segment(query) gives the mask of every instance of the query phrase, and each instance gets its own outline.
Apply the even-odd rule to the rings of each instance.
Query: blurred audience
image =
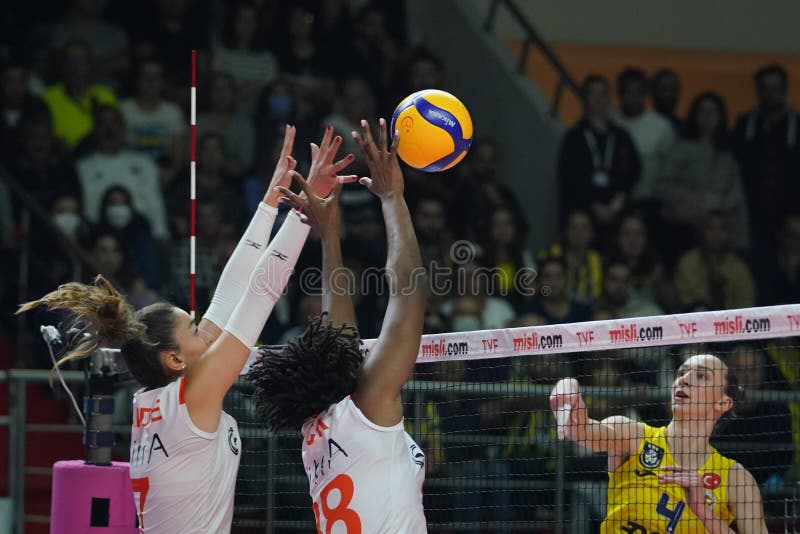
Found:
[[[525,296],[532,295],[536,264],[533,253],[525,244],[526,236],[523,232],[522,227],[514,212],[507,208],[497,208],[491,214],[484,233],[483,242],[483,261],[497,276],[497,289],[500,295],[507,298],[514,307],[518,310]]]
[[[226,173],[233,175],[240,176],[251,169],[254,162],[255,152],[255,132],[252,121],[249,117],[237,112],[237,103],[234,82],[233,78],[228,74],[217,72],[212,75],[209,82],[208,95],[208,104],[205,111],[200,113],[197,118],[197,136],[213,132],[222,136],[225,141],[226,151],[224,166]]]
[[[77,40],[64,45],[60,52],[60,60],[58,64],[61,70],[60,81],[46,89],[42,97],[48,107],[53,120],[55,134],[70,149],[74,149],[94,129],[94,118],[98,106],[106,105],[112,106],[117,104],[117,98],[114,92],[108,87],[94,82],[95,72],[91,46],[84,41]]]
[[[136,90],[135,95],[122,101],[120,107],[127,129],[129,146],[133,149],[147,154],[158,164],[162,188],[168,186],[183,166],[188,156],[186,148],[188,144],[185,134],[187,121],[181,109],[174,103],[163,99],[165,86],[163,65],[154,60],[143,60],[138,67],[136,75]]]
[[[18,60],[9,60],[0,66],[0,159],[7,159],[13,157],[20,149],[21,127],[25,119],[36,118],[42,120],[49,119],[49,110],[42,100],[32,94],[29,89],[29,70],[27,65]]]
[[[659,238],[666,257],[677,257],[691,247],[692,243],[687,237],[696,233],[708,212],[718,210],[728,212],[731,216],[733,245],[742,250],[749,246],[749,231],[747,206],[738,166],[731,148],[725,103],[717,93],[705,92],[696,96],[691,105],[681,136],[672,147],[663,163],[662,174],[656,186],[656,194],[661,203],[661,216],[667,225]]]
[[[749,267],[742,258],[733,248],[730,217],[725,212],[712,211],[707,214],[701,232],[700,244],[680,258],[677,264],[674,276],[675,292],[680,304],[685,307],[700,301],[706,302],[711,310],[731,309],[755,306],[755,285]]]
[[[277,78],[279,74],[278,62],[274,55],[267,47],[267,34],[264,21],[261,17],[257,3],[240,1],[227,6],[227,11],[219,38],[212,50],[212,60],[211,65],[214,70],[231,76],[235,84],[237,105],[241,111],[250,114],[254,113],[258,96],[263,88]]]
[[[760,255],[754,259],[754,273],[757,286],[758,300],[759,305],[793,304],[800,302],[800,214],[795,213],[785,217],[777,238],[778,244],[777,249],[768,255]]]
[[[77,162],[77,169],[82,188],[84,213],[89,221],[96,222],[100,219],[100,201],[107,188],[116,185],[122,186],[132,193],[135,207],[150,223],[154,237],[161,240],[169,239],[164,201],[159,184],[158,167],[148,155],[132,151],[126,148],[126,133],[124,120],[118,107],[100,106],[95,113],[95,127],[92,140],[94,148],[88,155]]]
[[[630,271],[631,298],[643,297],[661,304],[670,303],[672,292],[667,279],[667,275],[660,254],[651,238],[644,218],[635,211],[622,215],[616,234],[613,258],[627,265]]]
[[[129,68],[129,60],[128,37],[123,29],[104,20],[101,15],[101,10],[104,2],[100,0],[71,0],[69,10],[63,19],[57,23],[53,29],[50,44],[54,49],[59,49],[74,41],[84,41],[92,48],[94,55],[92,69],[95,73],[96,79],[114,87],[118,87],[118,83]]]
[[[621,260],[612,260],[604,266],[603,291],[601,298],[595,304],[595,310],[603,310],[609,314],[610,318],[620,319],[660,315],[665,313],[648,294],[643,292],[638,293],[634,291],[631,269],[627,263]]]
[[[735,129],[735,152],[741,168],[745,192],[749,207],[752,241],[758,253],[774,247],[783,216],[793,210],[800,192],[800,142],[797,137],[800,126],[800,116],[787,105],[788,74],[781,65],[773,64],[759,69],[755,75],[755,85],[759,106],[738,119]]]
[[[653,109],[671,122],[676,131],[682,130],[682,121],[677,115],[676,111],[681,95],[681,90],[680,81],[676,73],[672,69],[665,68],[659,70],[653,75],[651,80],[652,88],[651,88],[653,104]]]
[[[567,266],[565,260],[561,257],[550,257],[542,260],[538,267],[538,290],[535,297],[528,299],[522,306],[521,314],[525,316],[531,314],[543,318],[546,324],[557,324],[587,321],[591,319],[591,307],[576,300],[569,292],[567,286]]]
[[[655,188],[659,178],[664,160],[675,138],[675,132],[672,124],[659,113],[646,107],[650,85],[643,71],[636,68],[628,68],[620,73],[617,80],[617,93],[620,107],[612,113],[613,120],[627,130],[639,152],[642,164],[642,173],[633,193],[635,199],[643,201],[652,201],[655,195]]]
[[[614,226],[620,214],[628,203],[631,191],[638,181],[641,170],[641,164],[637,150],[627,132],[615,124],[609,119],[610,103],[609,94],[611,88],[607,79],[599,75],[588,75],[581,87],[584,114],[582,119],[568,131],[562,142],[558,161],[558,180],[561,191],[561,215],[577,208],[592,213],[601,235],[608,234],[603,230]]]
[[[602,259],[600,253],[592,247],[594,236],[594,231],[592,219],[587,212],[580,210],[574,210],[565,217],[561,232],[561,241],[537,253],[537,260],[540,264],[547,258],[562,258],[567,268],[567,286],[569,294],[581,303],[589,305],[600,296],[602,289]]]

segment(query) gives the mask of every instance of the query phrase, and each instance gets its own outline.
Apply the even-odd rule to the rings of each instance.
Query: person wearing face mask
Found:
[[[106,190],[102,197],[100,218],[95,228],[100,229],[115,236],[125,249],[128,256],[134,259],[136,269],[148,287],[155,289],[160,288],[160,278],[155,244],[148,221],[133,208],[132,197],[128,189],[121,186],[112,186]]]

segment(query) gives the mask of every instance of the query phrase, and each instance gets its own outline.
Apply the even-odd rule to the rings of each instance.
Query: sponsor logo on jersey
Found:
[[[278,259],[284,261],[288,258],[288,255],[282,253],[279,251],[275,250],[270,254]]]
[[[649,469],[655,469],[661,464],[665,451],[663,448],[648,441],[646,441],[639,457],[639,461],[642,466]]]
[[[228,443],[230,448],[234,455],[238,455],[239,453],[238,443],[239,439],[237,434],[235,432],[232,426],[228,430]]]
[[[250,246],[258,250],[260,250],[262,246],[261,244],[247,238],[245,242],[246,246]]]
[[[651,470],[641,470],[637,469],[636,468],[635,473],[638,477],[657,476],[656,472]]]

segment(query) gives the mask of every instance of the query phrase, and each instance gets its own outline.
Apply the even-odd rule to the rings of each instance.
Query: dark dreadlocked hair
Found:
[[[356,329],[350,326],[334,326],[329,323],[326,312],[319,316],[312,318],[306,330],[282,347],[261,347],[261,357],[252,367],[246,378],[255,385],[253,398],[258,416],[269,429],[298,428],[310,417],[323,411],[355,390],[359,368],[363,360],[361,342]]]

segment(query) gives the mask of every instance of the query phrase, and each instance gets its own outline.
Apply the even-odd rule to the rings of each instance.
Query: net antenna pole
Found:
[[[196,269],[196,162],[196,93],[197,79],[196,75],[197,53],[194,49],[191,52],[191,77],[190,100],[190,152],[191,156],[190,163],[190,234],[189,261],[190,265],[189,274],[189,312],[192,319],[195,320],[195,313],[196,303],[195,299]]]

